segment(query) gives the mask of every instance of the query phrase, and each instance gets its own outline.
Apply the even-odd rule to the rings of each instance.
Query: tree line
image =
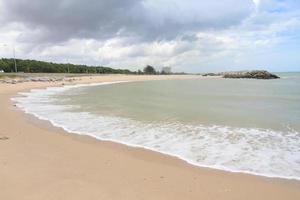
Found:
[[[31,73],[86,73],[113,74],[134,74],[137,72],[133,72],[127,69],[114,69],[109,67],[99,66],[92,66],[82,65],[68,64],[56,63],[33,60],[30,60],[16,59],[17,69],[18,67],[18,72]],[[1,60],[0,58],[0,70],[2,70],[7,73],[11,72],[15,72],[14,61],[13,59],[2,58]]]
[[[73,73],[106,74],[142,74],[140,75],[147,74],[154,75],[167,74],[162,71],[156,70],[153,66],[147,65],[143,70],[133,71],[126,69],[114,69],[109,67],[99,66],[92,66],[82,65],[57,63],[41,61],[33,60],[16,59],[16,63],[18,72],[31,73]],[[2,70],[8,73],[15,71],[14,59],[10,58],[2,58],[0,61],[0,71]],[[178,74],[185,74],[183,73],[175,73]]]

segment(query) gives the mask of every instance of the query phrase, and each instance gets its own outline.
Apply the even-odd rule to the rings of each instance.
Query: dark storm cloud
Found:
[[[132,37],[143,40],[170,40],[180,35],[188,34],[191,35],[197,31],[209,29],[220,29],[237,24],[253,12],[254,4],[252,0],[212,0],[208,1],[204,0],[101,0],[54,0],[48,1],[44,0],[2,0],[4,14],[1,15],[6,23],[17,22],[26,26],[30,31],[25,33],[20,37],[23,41],[52,43],[64,41],[74,38],[82,38],[105,39],[117,37]]]

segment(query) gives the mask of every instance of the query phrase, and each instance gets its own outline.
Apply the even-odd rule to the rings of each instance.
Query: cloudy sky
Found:
[[[0,0],[0,57],[12,57],[14,45],[18,58],[24,58],[58,62],[67,62],[92,65],[102,65],[135,70],[150,64],[158,67],[165,66],[171,66],[174,71],[199,72],[250,69],[267,69],[273,71],[300,71],[300,0],[163,0],[19,0]]]

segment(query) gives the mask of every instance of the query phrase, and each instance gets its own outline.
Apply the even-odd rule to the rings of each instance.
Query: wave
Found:
[[[21,93],[16,97],[12,99],[16,105],[27,113],[31,114],[41,119],[50,121],[55,126],[60,127],[68,132],[83,135],[88,135],[101,140],[110,141],[124,144],[135,147],[139,147],[155,151],[180,158],[191,164],[202,167],[206,167],[234,172],[246,173],[270,177],[274,177],[300,180],[300,135],[297,131],[291,130],[284,132],[266,129],[248,128],[240,128],[224,126],[210,126],[185,124],[177,122],[168,123],[166,122],[157,122],[147,123],[125,118],[98,115],[87,112],[80,112],[73,109],[78,107],[73,105],[56,104],[53,95],[59,95],[70,89],[111,84],[118,84],[126,81],[120,81],[118,82],[112,82],[89,84],[83,84],[60,87],[51,87],[44,89],[34,89],[26,93]]]

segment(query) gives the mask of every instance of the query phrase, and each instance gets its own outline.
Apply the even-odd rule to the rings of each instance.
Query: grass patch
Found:
[[[0,79],[13,78],[11,79],[22,77],[22,76],[15,74],[1,73],[0,74]]]

